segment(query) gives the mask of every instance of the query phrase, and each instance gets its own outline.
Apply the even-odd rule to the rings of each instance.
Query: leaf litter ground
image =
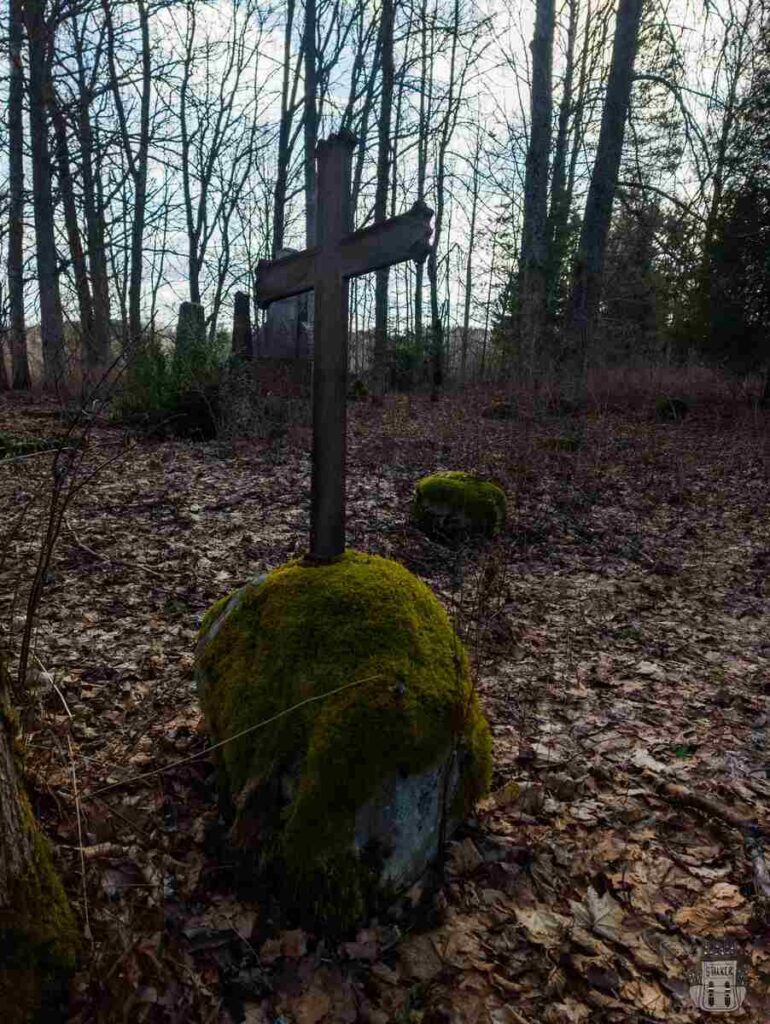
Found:
[[[438,403],[396,396],[379,409],[360,403],[351,408],[349,464],[349,545],[399,559],[434,586],[468,645],[495,740],[494,792],[449,846],[443,886],[425,897],[421,913],[373,922],[341,944],[288,926],[268,903],[238,900],[218,836],[212,765],[206,758],[167,768],[207,746],[192,682],[192,652],[200,615],[215,598],[304,550],[308,527],[309,433],[298,426],[280,441],[223,444],[129,439],[105,422],[92,426],[82,472],[102,467],[69,509],[45,584],[33,659],[34,702],[25,710],[27,758],[37,809],[54,843],[69,892],[88,930],[71,1013],[71,1021],[423,1022],[559,1023],[700,1020],[687,998],[687,975],[705,938],[732,935],[749,960],[748,999],[733,1020],[770,1021],[770,915],[760,873],[770,805],[768,571],[770,564],[768,416],[710,400],[683,423],[658,424],[646,409],[596,409],[579,419],[523,415],[506,423],[481,419],[468,395]],[[449,468],[480,472],[502,483],[509,495],[509,523],[493,545],[448,550],[411,528],[408,503],[420,475]],[[39,545],[41,509],[33,503],[1,566],[5,619],[18,641],[25,590]],[[7,524],[50,471],[50,454],[0,464],[0,505]],[[50,436],[60,430],[49,406],[6,398],[0,406],[0,430],[26,437]],[[81,796],[82,856],[78,836],[73,773]],[[144,780],[90,794],[145,772]]]

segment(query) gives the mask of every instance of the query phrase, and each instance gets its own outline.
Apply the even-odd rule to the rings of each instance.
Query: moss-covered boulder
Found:
[[[470,683],[467,655],[432,591],[397,562],[349,551],[339,561],[322,566],[295,561],[253,581],[212,607],[202,622],[196,654],[196,677],[202,706],[214,740],[233,739],[218,750],[221,782],[234,816],[231,834],[236,844],[254,853],[254,868],[280,886],[282,899],[303,918],[345,928],[383,905],[417,879],[437,853],[443,808],[447,807],[450,830],[487,789],[491,770],[489,731]]]
[[[468,473],[459,471],[446,471],[423,478],[417,483],[412,508],[413,517],[417,525],[431,536],[439,540],[454,541],[473,536],[493,536],[504,525],[506,513],[506,500],[504,491],[495,484]]]

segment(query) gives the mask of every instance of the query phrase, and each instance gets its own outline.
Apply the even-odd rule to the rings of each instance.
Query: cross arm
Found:
[[[340,248],[341,270],[343,277],[353,277],[409,260],[421,263],[430,252],[431,221],[433,213],[423,202],[417,202],[408,212],[361,230],[352,233],[343,239]]]
[[[257,304],[260,309],[265,309],[274,301],[297,295],[310,290],[314,287],[315,258],[317,250],[313,248],[274,261],[260,260],[257,265],[255,295]]]

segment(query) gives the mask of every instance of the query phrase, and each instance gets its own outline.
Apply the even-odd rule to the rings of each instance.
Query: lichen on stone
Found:
[[[491,765],[489,732],[471,684],[467,656],[440,603],[426,585],[394,561],[349,551],[335,563],[311,566],[296,560],[254,581],[213,607],[203,622],[196,654],[196,673],[202,706],[215,741],[236,737],[218,750],[221,780],[234,810],[233,835],[237,843],[256,852],[260,869],[272,870],[289,902],[313,918],[346,926],[383,898],[382,867],[388,856],[387,842],[361,844],[360,824],[380,794],[399,790],[394,780],[429,776],[458,755],[462,766],[451,810],[465,814],[488,787]],[[272,717],[271,725],[237,736]]]
[[[506,500],[504,491],[494,483],[463,471],[445,471],[423,478],[417,483],[412,508],[416,524],[427,533],[439,539],[455,540],[474,535],[493,536],[504,524],[506,513]]]

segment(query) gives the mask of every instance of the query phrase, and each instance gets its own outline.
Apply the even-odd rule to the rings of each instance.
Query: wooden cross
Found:
[[[345,549],[345,480],[348,320],[348,279],[408,260],[424,261],[430,250],[432,212],[423,202],[416,203],[409,212],[358,231],[353,231],[350,190],[352,157],[356,139],[351,133],[342,132],[317,143],[317,245],[277,261],[259,261],[257,268],[256,299],[260,308],[267,308],[272,301],[314,290],[313,444],[312,457],[310,559],[324,562],[342,555]]]

